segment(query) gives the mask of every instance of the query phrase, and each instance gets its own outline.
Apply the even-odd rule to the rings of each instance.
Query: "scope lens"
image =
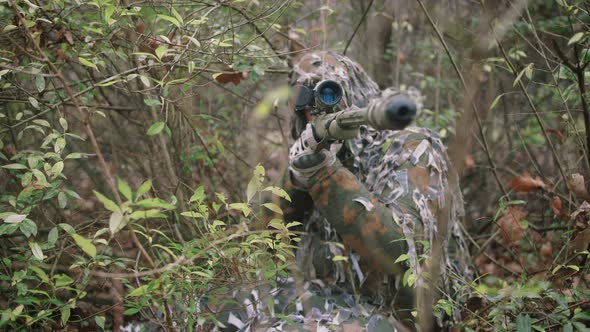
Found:
[[[332,88],[328,87],[324,87],[320,92],[320,97],[324,103],[330,105],[336,102],[336,93]]]

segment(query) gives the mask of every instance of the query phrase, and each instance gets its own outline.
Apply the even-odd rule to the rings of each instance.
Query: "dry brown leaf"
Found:
[[[74,45],[74,41],[72,33],[69,31],[65,31],[64,33],[64,37],[69,45]]]
[[[464,161],[465,169],[470,171],[471,170],[472,170],[475,164],[475,161],[473,155],[469,154],[465,157]]]
[[[502,216],[497,222],[501,232],[501,234],[505,241],[509,243],[514,244],[524,236],[524,230],[520,222],[525,219],[528,213],[517,206],[509,206],[506,210]]]
[[[141,34],[143,33],[145,29],[145,25],[142,20],[139,20],[136,26],[136,31]]]
[[[547,132],[554,134],[557,137],[559,144],[563,144],[565,142],[566,138],[564,134],[559,130],[557,129],[556,129],[551,128],[547,129]]]
[[[590,205],[588,202],[583,202],[571,215],[571,217],[574,221],[575,220],[580,216],[585,216],[589,211],[590,213]]]
[[[245,73],[241,72],[225,72],[223,73],[219,73],[213,74],[213,78],[219,83],[222,84],[233,83],[234,85],[238,85],[243,78],[245,78]],[[231,69],[228,70],[231,71]]]
[[[515,273],[519,274],[523,272],[523,267],[519,264],[518,263],[513,261],[514,262],[509,262],[505,267],[509,270]]]
[[[552,210],[556,216],[560,216],[562,212],[561,213],[562,206],[562,202],[560,198],[561,197],[555,196],[550,202],[549,204]]]
[[[590,195],[585,185],[585,181],[584,176],[578,173],[574,173],[576,174],[572,174],[570,181],[569,179],[567,185],[574,195],[579,198],[588,201],[590,201]]]
[[[590,228],[588,228],[578,233],[575,238],[571,241],[570,246],[570,253],[581,252],[590,249]]]
[[[510,182],[509,187],[517,192],[523,193],[527,193],[534,190],[541,189],[547,189],[548,186],[537,176],[534,180],[529,174],[525,172],[522,176],[517,176]]]
[[[541,246],[540,251],[541,255],[546,258],[551,258],[553,254],[553,251],[551,243],[546,243]]]

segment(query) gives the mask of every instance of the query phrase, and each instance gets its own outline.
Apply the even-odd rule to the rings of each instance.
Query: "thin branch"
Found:
[[[368,12],[372,6],[374,1],[375,0],[371,0],[369,4],[362,15],[362,16],[355,28],[355,29],[352,34],[348,40],[343,52],[343,55],[346,55],[348,48],[350,45],[354,37],[358,31],[361,25],[365,19]]]

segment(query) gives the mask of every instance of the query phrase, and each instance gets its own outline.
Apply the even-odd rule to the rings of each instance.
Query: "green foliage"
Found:
[[[109,306],[80,306],[80,302],[95,304],[101,295],[97,274],[147,273],[142,277],[106,278],[109,283],[123,282],[123,288],[118,291],[130,320],[158,320],[163,314],[194,329],[197,321],[184,319],[195,314],[194,302],[214,284],[221,288],[231,282],[274,282],[292,259],[290,226],[277,219],[268,231],[252,232],[243,226],[261,217],[265,210],[280,212],[279,206],[253,200],[264,192],[288,198],[282,188],[263,185],[265,169],[258,165],[251,187],[242,180],[250,171],[250,167],[236,167],[231,179],[220,170],[230,164],[227,148],[237,149],[234,118],[238,97],[269,70],[284,67],[285,63],[258,30],[262,26],[281,17],[280,4],[264,1],[255,4],[209,1],[182,4],[168,3],[156,6],[123,6],[115,0],[56,1],[38,3],[26,1],[0,1],[0,39],[4,42],[0,54],[0,198],[0,314],[0,329],[65,329],[68,325],[113,330],[113,312],[103,311]],[[229,193],[216,185],[221,181],[231,181]],[[147,272],[159,267],[166,267],[162,273]],[[247,201],[236,198],[246,192]],[[210,198],[204,193],[220,191]],[[198,188],[194,193],[188,183]],[[126,256],[141,257],[136,261]]]

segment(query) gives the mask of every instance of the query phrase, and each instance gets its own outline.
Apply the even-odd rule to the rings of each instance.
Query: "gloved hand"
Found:
[[[314,129],[312,124],[308,123],[305,129],[300,136],[291,147],[289,154],[290,164],[289,168],[294,184],[307,189],[309,179],[320,170],[325,167],[330,166],[337,162],[336,154],[332,151],[324,148],[318,148],[320,142],[314,133]]]

